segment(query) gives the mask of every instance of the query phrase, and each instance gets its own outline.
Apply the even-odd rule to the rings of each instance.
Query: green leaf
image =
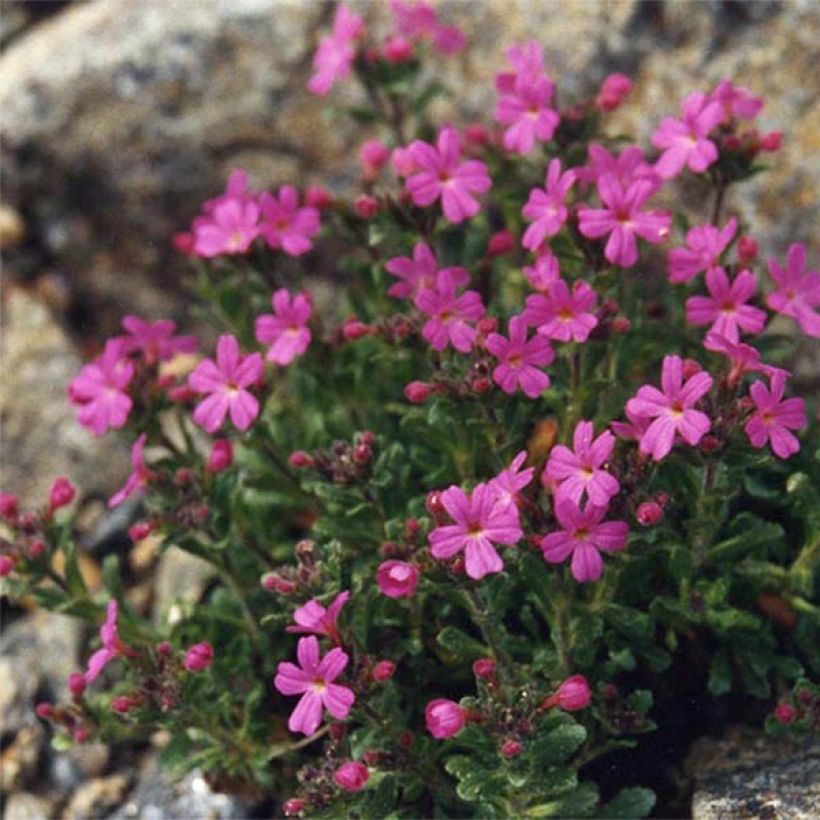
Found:
[[[655,805],[656,799],[654,792],[649,789],[637,787],[622,789],[615,798],[601,808],[597,816],[601,818],[608,818],[612,820],[629,820],[633,818],[642,818],[647,816]]]
[[[437,642],[441,647],[459,658],[470,660],[488,656],[490,652],[489,648],[477,640],[473,638],[454,626],[446,626],[438,633]]]
[[[708,682],[708,689],[711,694],[717,696],[723,695],[727,693],[731,690],[732,680],[732,667],[729,654],[726,649],[720,648],[711,661]]]
[[[592,814],[598,801],[598,792],[596,787],[589,783],[583,783],[570,794],[560,799],[531,807],[525,811],[525,816],[536,818],[546,817],[573,818],[587,817]]]
[[[547,734],[536,739],[533,744],[533,757],[537,767],[546,767],[562,763],[570,757],[583,745],[587,737],[587,732],[585,728],[577,723],[560,726]]]

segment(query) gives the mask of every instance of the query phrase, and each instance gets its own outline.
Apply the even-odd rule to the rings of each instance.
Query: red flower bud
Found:
[[[303,800],[296,798],[290,798],[283,803],[283,812],[286,817],[291,817],[299,815],[300,813],[304,811],[306,804]]]
[[[18,499],[16,495],[5,492],[0,492],[0,518],[10,523],[14,523],[18,514]]]
[[[229,439],[218,439],[213,443],[206,468],[211,473],[219,473],[229,468],[233,462],[233,447]]]
[[[80,727],[75,730],[73,734],[73,738],[76,743],[81,744],[85,743],[88,738],[89,734],[88,730],[84,727]]]
[[[684,379],[688,379],[700,372],[702,368],[699,362],[690,358],[683,359],[682,370]]]
[[[497,258],[510,252],[516,246],[516,237],[509,229],[502,229],[493,234],[489,240],[486,255],[490,258]]]
[[[333,201],[331,194],[323,186],[317,185],[311,185],[306,189],[305,196],[306,204],[315,208],[321,211],[327,208]]]
[[[334,773],[334,780],[336,784],[346,791],[351,792],[356,792],[361,790],[364,786],[369,778],[369,773],[367,767],[359,762],[348,761],[342,764]]]
[[[430,393],[430,385],[419,381],[414,381],[407,384],[404,389],[404,395],[410,402],[418,404],[426,401]]]
[[[299,450],[300,451],[295,451],[288,457],[288,462],[291,467],[298,468],[306,468],[314,466],[315,462],[312,456],[306,452]]]
[[[52,704],[47,702],[40,702],[35,708],[35,712],[37,716],[44,720],[50,720],[54,714],[54,708]]]
[[[0,555],[0,578],[6,577],[14,571],[15,565],[14,561],[8,555]]]
[[[405,522],[404,531],[405,537],[412,540],[418,536],[420,532],[420,525],[417,519],[413,518],[408,518]]]
[[[711,453],[720,449],[722,445],[719,439],[712,435],[707,435],[700,441],[700,448],[703,453]]]
[[[49,512],[53,512],[60,508],[69,505],[76,495],[76,490],[67,477],[58,477],[54,481],[50,489],[48,506]]]
[[[360,216],[365,219],[371,219],[379,211],[379,203],[377,199],[369,195],[361,195],[355,200],[354,205],[355,209]]]
[[[354,462],[361,465],[369,462],[372,457],[372,451],[370,447],[364,444],[357,444],[353,450],[353,458]]]
[[[141,521],[133,524],[128,530],[129,538],[135,543],[147,537],[153,531],[153,525],[149,522]]]
[[[613,319],[610,325],[612,332],[618,335],[622,335],[628,333],[631,328],[631,323],[629,319],[622,316],[620,316]]]
[[[506,758],[512,758],[516,757],[521,753],[523,746],[519,741],[510,739],[505,741],[500,748],[501,755]]]
[[[111,709],[119,714],[126,714],[137,705],[136,701],[130,696],[117,696],[111,701]]]
[[[193,480],[193,474],[190,469],[182,467],[177,470],[174,477],[174,482],[177,486],[182,487],[189,485]]]
[[[477,678],[488,681],[492,681],[495,677],[496,662],[491,658],[481,658],[474,661],[472,666],[473,672]]]
[[[395,663],[388,660],[384,660],[379,662],[374,666],[372,674],[375,681],[382,682],[389,680],[393,677],[395,670]]]
[[[791,704],[785,703],[779,703],[775,709],[774,716],[777,721],[783,724],[789,724],[795,721],[797,715],[797,711]]]
[[[652,526],[658,523],[663,516],[663,511],[660,505],[655,502],[644,502],[637,508],[636,516],[639,523],[644,526]]]
[[[446,514],[446,512],[441,499],[441,491],[434,490],[428,493],[425,500],[425,506],[428,512],[435,517],[438,518]]]
[[[27,554],[29,558],[36,558],[44,553],[46,549],[46,545],[44,540],[40,538],[36,538],[29,543],[27,550]]]
[[[478,123],[466,125],[463,133],[466,142],[476,146],[482,146],[487,145],[490,140],[490,133],[484,124]]]
[[[169,642],[163,641],[156,645],[155,649],[158,655],[166,658],[171,656],[172,652],[172,648]]]
[[[346,728],[344,722],[334,722],[329,725],[329,734],[331,738],[336,741],[341,740],[344,736]]]
[[[451,700],[445,699],[434,699],[428,703],[425,709],[425,720],[427,728],[434,738],[441,740],[454,736],[462,729],[466,721],[465,712],[460,705]]]
[[[372,332],[372,328],[354,317],[345,320],[342,329],[342,336],[345,341],[351,342],[368,335]]]
[[[574,675],[564,681],[553,695],[547,698],[542,704],[542,708],[556,707],[566,711],[577,711],[588,706],[591,700],[591,692],[586,678],[581,675]]]
[[[368,139],[361,145],[358,156],[364,179],[371,180],[375,178],[390,158],[391,151],[379,139]]]
[[[782,140],[782,132],[778,131],[771,131],[763,136],[760,142],[760,149],[767,152],[775,152],[780,149]]]
[[[480,335],[485,336],[497,331],[498,327],[498,319],[495,317],[482,317],[477,324],[477,330]]]
[[[612,111],[619,107],[632,88],[632,83],[629,77],[623,74],[617,73],[613,73],[606,77],[596,98],[595,104],[598,109],[602,111]]]
[[[471,385],[471,389],[478,394],[483,394],[490,390],[492,386],[491,380],[485,377],[481,377],[474,380]]]
[[[757,258],[759,250],[758,242],[751,236],[744,235],[739,238],[737,248],[738,256],[738,260],[741,265],[748,265]]]
[[[386,42],[383,49],[383,56],[386,61],[395,64],[405,62],[413,57],[413,45],[406,39],[399,35],[392,35]]]
[[[190,672],[198,672],[203,671],[209,668],[213,660],[214,654],[211,645],[207,642],[202,642],[193,646],[187,651],[183,666]]]
[[[81,673],[75,672],[68,675],[68,687],[72,697],[76,699],[82,696],[86,688],[86,681],[85,676]]]

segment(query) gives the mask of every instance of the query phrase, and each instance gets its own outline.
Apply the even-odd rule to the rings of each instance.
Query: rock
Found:
[[[40,760],[45,733],[42,727],[35,722],[19,729],[14,736],[12,742],[5,746],[0,753],[0,781],[4,789],[13,790],[22,786],[33,784]]]
[[[720,740],[705,738],[695,744],[689,755],[689,761],[696,784],[692,807],[693,820],[738,820],[742,818],[760,818],[764,820],[813,820],[820,815],[820,743],[814,742],[800,749],[785,741],[776,741],[747,727],[739,727]]]
[[[215,570],[209,563],[172,545],[160,557],[155,576],[153,617],[156,623],[162,623],[166,618],[173,623],[182,617],[182,608],[190,608],[199,601],[206,587],[209,578],[213,576]]]
[[[16,792],[9,795],[5,803],[3,820],[49,820],[53,817],[54,805],[50,800],[29,792]]]
[[[90,780],[80,785],[71,797],[62,814],[63,820],[88,820],[106,815],[120,804],[130,784],[130,778],[122,774],[118,774]]]
[[[64,332],[43,304],[21,288],[11,288],[3,305],[2,342],[3,355],[0,361],[0,431],[3,441],[3,489],[12,490],[19,495],[22,507],[41,507],[45,502],[50,484],[56,475],[66,475],[85,492],[108,494],[122,482],[128,471],[128,451],[112,437],[96,439],[76,422],[74,409],[67,403],[66,387],[82,366],[81,360]]]
[[[214,792],[198,771],[191,772],[178,782],[174,782],[167,773],[163,772],[155,758],[150,758],[143,768],[136,785],[122,806],[110,816],[109,820],[127,820],[134,817],[143,820],[187,820],[192,817],[201,820],[230,820],[253,817],[252,805],[236,797]]]

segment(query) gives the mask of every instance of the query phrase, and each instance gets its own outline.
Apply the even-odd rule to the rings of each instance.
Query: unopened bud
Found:
[[[481,377],[474,380],[471,385],[471,389],[476,393],[481,394],[485,393],[491,389],[492,385],[491,380],[485,377]]]
[[[350,342],[355,341],[363,337],[371,334],[372,328],[354,317],[346,319],[342,327],[342,336],[346,342]]]
[[[496,662],[490,657],[477,659],[472,666],[473,672],[477,678],[488,681],[492,681],[495,677]]]
[[[418,404],[426,401],[430,393],[430,385],[419,381],[414,381],[407,384],[404,389],[404,395],[410,402]]]
[[[778,131],[771,131],[764,135],[760,141],[760,149],[767,152],[775,152],[780,149],[782,140],[782,132]]]
[[[785,703],[779,703],[774,711],[774,716],[778,722],[788,725],[794,722],[797,716],[797,711],[791,704]]]
[[[233,447],[231,443],[228,439],[218,439],[213,443],[207,464],[207,470],[212,473],[219,473],[229,468],[233,462]]]
[[[502,229],[493,234],[489,240],[486,255],[490,258],[498,258],[510,252],[516,246],[516,237],[509,229]]]
[[[505,740],[500,749],[501,755],[506,758],[513,758],[519,756],[523,748],[522,744],[518,740]]]
[[[311,455],[304,451],[298,450],[291,453],[288,459],[288,462],[291,467],[298,468],[303,468],[314,467],[315,461]]]
[[[375,681],[382,682],[389,680],[393,677],[395,670],[395,663],[388,660],[384,660],[379,662],[374,666],[372,674]]]
[[[86,681],[85,676],[81,673],[75,672],[68,675],[68,688],[73,698],[77,699],[82,696],[86,688]]]
[[[306,204],[319,210],[324,210],[331,204],[333,200],[331,195],[323,186],[317,185],[311,185],[306,189],[305,196]]]
[[[128,530],[129,538],[135,543],[147,537],[151,533],[153,528],[150,522],[142,521],[133,524]]]
[[[658,523],[663,516],[663,511],[660,505],[655,502],[646,502],[639,505],[636,512],[636,516],[639,523],[644,526],[652,526]]]
[[[58,477],[54,481],[50,489],[48,506],[49,512],[53,512],[60,508],[69,505],[76,495],[76,489],[67,477]]]
[[[358,197],[354,203],[354,207],[359,216],[365,219],[371,219],[379,211],[379,203],[377,199],[369,195],[364,194]]]

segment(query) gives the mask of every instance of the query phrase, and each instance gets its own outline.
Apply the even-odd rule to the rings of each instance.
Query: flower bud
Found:
[[[18,514],[18,500],[17,496],[11,493],[4,492],[0,492],[0,518],[10,523],[14,523]]]
[[[774,716],[776,720],[782,724],[788,725],[795,721],[797,715],[797,711],[791,704],[785,703],[779,703],[774,711]]]
[[[172,648],[169,642],[163,641],[156,645],[155,650],[158,655],[165,658],[170,657],[172,653]]]
[[[383,49],[383,56],[386,61],[395,64],[405,62],[413,57],[413,44],[400,35],[392,35],[385,43]]]
[[[710,435],[705,435],[700,443],[700,447],[701,451],[708,454],[716,451],[721,448],[721,442],[716,436]]]
[[[360,762],[348,761],[340,766],[334,773],[334,780],[336,784],[346,791],[351,792],[357,792],[361,790],[369,779],[369,773],[367,767]]]
[[[690,358],[683,359],[682,370],[684,379],[688,379],[702,371],[702,368],[699,362]]]
[[[392,152],[390,161],[396,175],[403,178],[411,175],[415,173],[417,169],[416,165],[411,156],[407,148],[397,147]]]
[[[346,728],[343,722],[340,721],[329,724],[329,735],[332,740],[339,741],[344,737]]]
[[[207,642],[201,642],[189,648],[186,654],[184,662],[184,667],[190,672],[198,672],[203,671],[209,668],[212,662],[214,654],[211,645]]]
[[[67,477],[58,477],[54,481],[50,489],[48,506],[51,513],[58,509],[70,504],[76,495],[76,490]]]
[[[364,444],[359,444],[354,447],[352,456],[355,463],[362,465],[368,463],[372,458],[372,451],[370,447]]]
[[[454,736],[462,729],[466,721],[465,711],[454,701],[446,699],[434,699],[428,703],[425,709],[425,720],[427,729],[434,738],[441,740]]]
[[[15,565],[14,561],[8,555],[0,555],[0,578],[6,577],[14,571]]]
[[[77,699],[82,696],[86,688],[86,680],[84,674],[77,672],[68,674],[68,688],[73,698]]]
[[[421,530],[418,520],[414,518],[409,518],[405,521],[404,530],[404,534],[406,538],[411,540],[416,538],[419,534]]]
[[[542,707],[547,708],[556,707],[569,712],[580,710],[588,706],[591,700],[591,692],[586,678],[581,675],[574,675],[564,681],[559,687],[557,691],[543,702]]]
[[[414,381],[407,384],[404,389],[404,396],[412,403],[420,404],[426,401],[430,393],[430,385],[419,381]]]
[[[495,317],[489,317],[485,316],[479,320],[476,326],[478,333],[483,336],[487,336],[492,333],[497,331],[498,327],[498,319]]]
[[[371,180],[375,178],[390,158],[390,151],[379,139],[368,139],[360,147],[358,156],[364,179]]]
[[[40,702],[35,708],[35,712],[37,716],[44,720],[50,720],[54,714],[54,705],[48,702]]]
[[[486,255],[490,258],[497,258],[508,253],[515,247],[516,241],[515,235],[509,229],[502,229],[493,234],[489,240]]]
[[[513,758],[518,756],[522,752],[523,747],[520,741],[509,739],[502,744],[500,751],[501,755],[506,758]]]
[[[304,811],[306,804],[303,800],[296,798],[290,798],[284,802],[282,807],[284,815],[287,817],[292,817],[297,816]]]
[[[183,231],[174,234],[172,240],[173,247],[179,252],[185,255],[190,255],[192,254],[195,241],[193,234],[191,232]]]
[[[298,468],[306,468],[314,466],[315,462],[312,456],[306,452],[301,450],[292,452],[288,459],[288,463],[291,467]]]
[[[613,111],[619,107],[632,88],[632,82],[626,75],[618,73],[613,73],[606,77],[596,98],[595,105],[600,111]]]
[[[758,242],[753,237],[745,235],[739,238],[737,247],[738,259],[739,263],[744,266],[749,264],[757,258],[759,250]]]
[[[814,701],[814,697],[812,693],[808,688],[802,688],[797,690],[795,694],[797,701],[803,706],[807,707],[811,705]]]
[[[395,670],[395,663],[388,660],[379,661],[374,667],[372,673],[374,681],[383,682],[388,680],[393,677]]]
[[[644,526],[652,526],[658,523],[663,518],[663,511],[661,506],[655,502],[644,502],[637,507],[636,516],[639,523]]]
[[[474,674],[477,678],[489,681],[494,680],[495,676],[496,662],[491,658],[479,658],[473,663],[472,668]]]
[[[413,745],[414,741],[414,737],[413,733],[409,731],[404,731],[399,737],[398,742],[400,747],[405,749],[409,748]]]
[[[627,317],[621,316],[617,316],[611,321],[610,326],[613,333],[617,335],[623,335],[629,332],[631,328],[631,322]]]
[[[305,200],[307,205],[315,208],[321,211],[327,208],[333,201],[332,197],[328,191],[322,185],[309,185],[305,192]]]
[[[37,558],[45,552],[46,548],[46,544],[44,540],[40,538],[36,538],[30,542],[26,551],[29,558]]]
[[[419,579],[420,571],[416,565],[402,561],[391,560],[381,563],[377,570],[377,583],[381,592],[388,597],[395,598],[409,597],[413,595]]]
[[[141,521],[140,522],[136,522],[128,529],[128,535],[132,542],[137,542],[147,537],[152,532],[153,528],[151,522]]]
[[[174,477],[174,484],[179,487],[184,487],[192,483],[194,477],[192,471],[184,466],[176,470]]]
[[[81,744],[85,743],[88,738],[89,734],[88,729],[82,726],[74,730],[73,734],[73,738],[76,743]]]
[[[197,395],[187,384],[175,387],[169,390],[168,393],[169,397],[173,402],[183,404],[192,400]]]
[[[491,380],[485,377],[481,377],[474,380],[471,385],[471,389],[478,394],[483,394],[490,390],[492,386]]]
[[[233,446],[229,439],[218,439],[213,443],[206,468],[211,473],[219,473],[229,468],[233,462]]]
[[[356,199],[354,203],[354,207],[357,213],[364,219],[371,219],[379,211],[379,203],[377,199],[369,195],[363,194]]]
[[[370,326],[365,324],[356,318],[352,317],[345,320],[342,326],[342,336],[345,341],[352,342],[370,334],[372,330]]]
[[[126,714],[137,705],[136,701],[130,696],[116,696],[111,703],[111,707],[113,711],[119,714]]]
[[[490,132],[484,124],[478,123],[468,124],[464,129],[464,137],[467,143],[477,146],[484,146],[488,144],[490,140]]]
[[[760,142],[760,149],[767,152],[775,152],[779,150],[781,146],[782,136],[782,131],[771,131],[763,136]]]

